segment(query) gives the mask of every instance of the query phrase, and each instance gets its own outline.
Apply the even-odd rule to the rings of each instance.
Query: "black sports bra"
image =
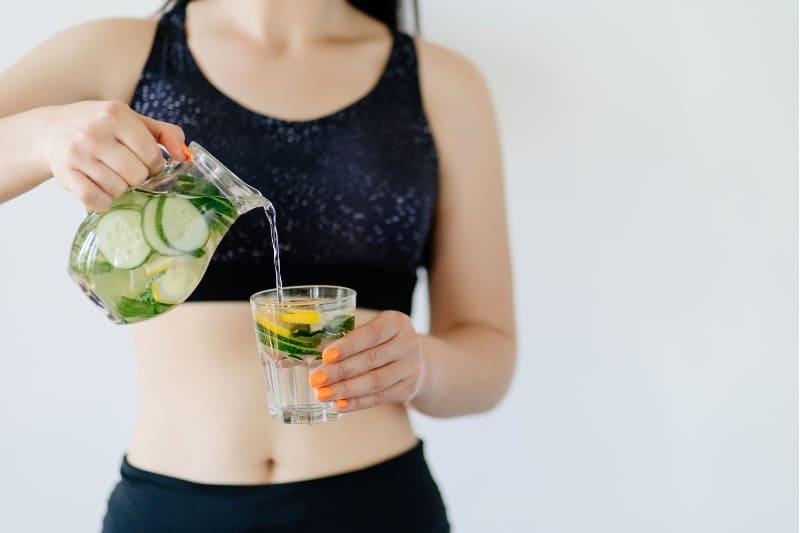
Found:
[[[356,290],[358,307],[409,312],[419,267],[428,267],[438,179],[436,148],[422,106],[414,41],[406,34],[394,32],[390,56],[381,77],[368,94],[352,104],[323,117],[306,121],[285,121],[250,111],[223,94],[202,75],[187,46],[185,27],[185,2],[180,2],[159,21],[153,45],[132,101],[132,108],[145,115],[182,126],[188,140],[196,140],[245,181],[261,191],[276,207],[284,285],[325,284],[346,286]],[[275,286],[271,246],[266,219],[262,210],[254,210],[240,217],[220,244],[203,279],[189,300],[246,300],[252,293]]]

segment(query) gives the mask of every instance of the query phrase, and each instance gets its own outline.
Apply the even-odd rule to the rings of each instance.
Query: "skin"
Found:
[[[319,394],[338,401],[345,416],[338,422],[311,426],[282,424],[267,417],[262,372],[255,352],[251,314],[248,302],[191,302],[162,316],[131,326],[140,388],[137,423],[128,451],[128,461],[141,468],[199,482],[247,484],[307,479],[363,468],[408,450],[417,442],[407,414],[410,408],[437,418],[483,412],[497,405],[508,389],[515,363],[515,332],[502,170],[495,119],[487,86],[478,71],[462,56],[417,38],[423,104],[436,141],[440,167],[440,189],[434,238],[434,260],[429,275],[431,333],[419,335],[406,315],[393,311],[357,310],[355,330],[331,346],[324,355],[327,364],[312,378]],[[173,157],[183,160],[181,128],[143,117],[128,107],[152,42],[156,18],[99,20],[67,30],[31,51],[0,76],[0,146],[4,147],[0,175],[0,203],[24,193],[53,176],[88,208],[102,211],[130,186],[136,186],[162,165],[156,143],[165,145]],[[187,32],[190,49],[205,76],[225,94],[251,110],[289,120],[303,120],[323,116],[352,103],[369,90],[381,73],[391,44],[386,28],[339,0],[199,0],[188,5]]]

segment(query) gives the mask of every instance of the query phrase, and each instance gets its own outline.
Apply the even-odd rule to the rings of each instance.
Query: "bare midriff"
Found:
[[[417,442],[405,406],[385,405],[345,415],[338,421],[311,425],[287,425],[269,417],[263,374],[258,355],[249,302],[192,302],[184,304],[160,317],[131,326],[136,356],[139,386],[138,413],[135,430],[126,456],[133,467],[202,483],[223,484],[255,484],[288,482],[321,477],[361,469],[388,459],[412,448]],[[358,309],[356,316],[356,326],[368,320],[376,311]]]

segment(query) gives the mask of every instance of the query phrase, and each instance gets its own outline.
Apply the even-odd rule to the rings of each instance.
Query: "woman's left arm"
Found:
[[[310,379],[321,399],[337,400],[340,412],[353,411],[384,403],[408,403],[421,412],[433,416],[455,416],[488,410],[498,403],[509,387],[515,362],[516,340],[508,235],[501,159],[495,118],[489,92],[479,72],[463,58],[440,47],[418,41],[423,100],[437,146],[440,182],[429,284],[431,322],[429,335],[418,335],[407,315],[391,311],[382,312],[328,348],[323,356],[327,365]]]

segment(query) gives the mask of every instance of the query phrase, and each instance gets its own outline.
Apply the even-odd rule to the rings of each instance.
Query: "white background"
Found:
[[[426,37],[466,54],[483,70],[493,91],[501,125],[507,175],[520,337],[519,365],[512,391],[500,408],[486,415],[450,420],[415,418],[457,532],[616,533],[792,533],[797,528],[797,13],[792,0],[703,0],[507,1],[422,0],[422,18]],[[51,182],[0,210],[0,532],[85,532],[97,530],[133,422],[135,399],[133,357],[126,330],[107,323],[64,274],[68,247],[82,213],[80,205]],[[58,29],[91,17],[149,14],[157,1],[0,2],[0,69]]]

